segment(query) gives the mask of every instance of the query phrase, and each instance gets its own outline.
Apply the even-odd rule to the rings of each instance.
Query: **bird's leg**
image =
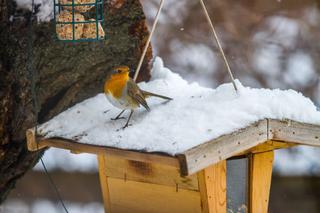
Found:
[[[111,118],[111,120],[125,119],[123,118],[125,117],[120,117],[125,111],[126,110],[122,110],[115,118]]]
[[[129,126],[129,122],[134,111],[135,110],[131,110],[130,114],[126,123],[122,128],[123,129],[127,128]]]

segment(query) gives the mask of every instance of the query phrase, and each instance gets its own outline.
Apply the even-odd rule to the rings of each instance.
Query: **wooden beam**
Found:
[[[281,121],[277,120],[269,119],[268,124],[268,138],[274,140],[290,142],[299,144],[303,145],[320,146],[320,126],[293,121],[291,120],[285,120]]]
[[[289,148],[295,146],[299,145],[298,144],[290,143],[285,142],[269,140],[270,141],[266,141],[266,142],[256,146],[250,149],[236,154],[235,156],[239,156],[251,154],[264,152],[271,151],[284,148]]]
[[[154,163],[158,163],[172,166],[180,169],[178,160],[176,157],[163,154],[142,152],[133,150],[127,150],[110,147],[104,146],[98,146],[96,145],[79,143],[69,139],[59,138],[48,138],[38,137],[36,141],[34,135],[34,130],[30,129],[27,132],[27,146],[30,151],[35,151],[47,147],[52,147],[64,149],[69,150],[74,153],[90,153],[99,155],[104,154],[112,156],[120,157],[124,159],[138,161]]]
[[[47,145],[42,143],[40,143],[39,139],[38,141],[38,136],[36,139],[36,136],[34,128],[30,129],[29,128],[26,132],[27,146],[27,147],[29,151],[36,151],[44,148],[48,146]]]
[[[47,147],[55,147],[69,150],[75,153],[86,152],[86,153],[105,154],[118,157],[129,160],[153,163],[159,163],[180,168],[180,172],[182,176],[186,176],[194,174],[211,165],[231,157],[251,153],[255,153],[267,151],[280,148],[286,148],[292,146],[292,144],[302,144],[307,145],[320,146],[320,126],[290,121],[281,121],[269,119],[264,119],[236,132],[222,136],[199,145],[175,156],[170,156],[164,153],[149,153],[141,151],[131,150],[125,150],[111,147],[83,144],[69,139],[59,138],[50,138],[46,139],[42,137],[35,138],[34,130],[30,129],[27,132],[27,139],[28,149],[33,151]],[[258,147],[258,145],[268,141],[269,142]]]
[[[268,207],[270,190],[272,174],[272,168],[274,156],[274,151],[268,151],[270,152],[259,153],[251,155],[250,162],[250,199],[249,203],[251,207],[249,209],[251,213],[257,213],[255,212],[264,213],[268,213]]]
[[[207,167],[220,161],[224,160],[237,154],[243,151],[251,148],[266,141],[267,141],[267,120],[262,120],[258,122],[253,124],[246,128],[237,131],[231,134],[225,135],[211,141],[204,143],[186,151],[178,156],[180,162],[181,170],[182,175],[188,175],[193,174]]]
[[[109,187],[108,178],[106,174],[106,166],[105,155],[101,154],[99,156],[98,154],[98,159],[99,175],[101,188],[104,205],[105,212],[111,212],[111,207],[110,196]]]
[[[201,199],[202,213],[225,213],[227,209],[226,204],[226,159],[216,164],[206,168],[199,172],[198,173],[198,177],[199,187]]]

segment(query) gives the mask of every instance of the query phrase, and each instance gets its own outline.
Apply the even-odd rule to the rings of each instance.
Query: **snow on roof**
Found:
[[[142,108],[134,112],[131,122],[132,126],[123,130],[119,129],[127,122],[123,120],[112,121],[111,118],[115,117],[120,111],[109,103],[104,94],[99,94],[82,102],[63,112],[39,127],[39,133],[47,138],[54,137],[61,137],[74,140],[81,143],[152,152],[163,152],[173,155],[187,150],[197,145],[248,126],[252,123],[266,118],[275,119],[288,119],[313,124],[320,124],[320,113],[310,99],[293,90],[265,89],[256,89],[243,86],[237,79],[236,83],[239,89],[237,94],[231,83],[223,84],[215,89],[205,88],[195,83],[189,83],[177,74],[164,67],[161,58],[156,58],[153,66],[151,82],[145,83],[139,83],[140,87],[148,91],[172,97],[173,101],[168,102],[155,98],[151,98],[147,100],[152,112],[148,112]]]

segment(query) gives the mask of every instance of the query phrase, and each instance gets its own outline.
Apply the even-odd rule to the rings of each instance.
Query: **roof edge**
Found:
[[[193,174],[207,167],[220,161],[224,160],[237,154],[243,151],[251,148],[268,140],[268,123],[267,119],[264,119],[254,123],[247,127],[239,130],[230,134],[224,135],[192,148],[180,154],[184,156],[186,165],[180,167],[185,168],[186,166],[188,173],[187,175]]]

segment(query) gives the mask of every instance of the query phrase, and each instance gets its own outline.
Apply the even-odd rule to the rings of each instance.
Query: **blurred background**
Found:
[[[234,75],[246,86],[270,88],[293,89],[301,92],[312,99],[320,107],[320,0],[241,0],[237,1],[225,0],[205,0]],[[167,0],[152,42],[154,54],[163,58],[165,65],[191,82],[195,81],[204,86],[214,88],[222,83],[230,81],[224,66],[222,59],[214,42],[203,12],[198,1],[186,1]],[[276,151],[269,212],[287,212],[294,213],[299,212],[320,213],[320,149],[302,146],[284,150]],[[70,212],[80,213],[89,212],[103,212],[103,208],[97,170],[97,165],[95,156],[87,154],[74,155],[66,151],[50,148],[44,155],[44,160]],[[22,178],[5,203],[0,208],[0,212],[11,213],[42,213],[44,205],[47,213],[57,213],[63,211],[40,163],[35,168]],[[159,4],[159,0],[141,0],[150,26]]]

